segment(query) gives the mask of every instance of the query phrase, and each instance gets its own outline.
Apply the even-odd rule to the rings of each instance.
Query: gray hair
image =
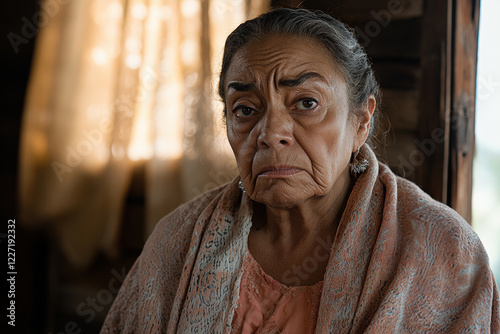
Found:
[[[250,41],[263,38],[272,35],[289,35],[301,37],[313,38],[330,51],[331,55],[341,74],[348,85],[350,105],[355,112],[365,107],[371,95],[375,97],[378,107],[380,96],[379,86],[366,53],[356,39],[353,32],[342,23],[322,11],[312,11],[303,9],[279,8],[247,21],[238,26],[228,37],[225,44],[218,90],[224,105],[224,115],[228,116],[225,101],[225,79],[232,59],[236,52]],[[372,120],[370,132],[374,125]]]

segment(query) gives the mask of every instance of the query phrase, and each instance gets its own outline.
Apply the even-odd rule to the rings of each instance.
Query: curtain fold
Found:
[[[118,255],[123,206],[134,164],[146,164],[145,190],[146,210],[144,238],[148,236],[159,219],[182,203],[218,185],[229,181],[236,173],[235,163],[226,140],[222,116],[222,106],[215,94],[224,38],[240,23],[265,11],[269,4],[267,0],[74,0],[61,6],[39,30],[32,72],[28,88],[21,133],[19,188],[21,222],[27,226],[49,228],[71,264],[77,267],[87,267],[100,250],[109,256]],[[51,0],[45,0],[40,6],[51,6]]]

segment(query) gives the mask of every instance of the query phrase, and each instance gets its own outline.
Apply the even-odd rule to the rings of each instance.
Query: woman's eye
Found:
[[[252,115],[254,112],[254,110],[253,109],[248,107],[240,106],[241,107],[236,107],[233,111],[236,117],[244,117]]]
[[[298,109],[304,110],[308,110],[313,109],[317,106],[318,102],[315,100],[310,98],[306,98],[299,101],[296,105]]]

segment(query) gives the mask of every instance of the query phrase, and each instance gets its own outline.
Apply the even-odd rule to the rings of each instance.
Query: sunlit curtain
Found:
[[[121,216],[134,164],[143,163],[146,167],[146,226],[143,237],[148,236],[159,219],[178,205],[215,186],[229,181],[235,174],[235,163],[226,141],[220,103],[215,94],[223,44],[226,35],[245,19],[256,16],[267,9],[269,0],[84,0],[60,1],[46,0],[41,3],[45,21],[41,21],[22,125],[20,157],[20,212],[24,225],[48,228],[71,263],[79,267],[89,265],[100,250],[113,257],[118,253]]]

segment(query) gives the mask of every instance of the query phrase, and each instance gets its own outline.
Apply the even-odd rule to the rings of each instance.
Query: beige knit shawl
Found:
[[[452,209],[432,199],[413,184],[394,175],[387,166],[379,163],[369,147],[365,145],[360,153],[370,161],[370,168],[357,179],[337,230],[331,232],[334,237],[322,293],[316,333],[500,333],[499,294],[482,244],[468,224]],[[252,215],[252,201],[238,189],[237,179],[230,184],[205,194],[181,207],[160,221],[128,275],[107,317],[101,333],[230,333],[233,314],[239,297],[239,289]]]

